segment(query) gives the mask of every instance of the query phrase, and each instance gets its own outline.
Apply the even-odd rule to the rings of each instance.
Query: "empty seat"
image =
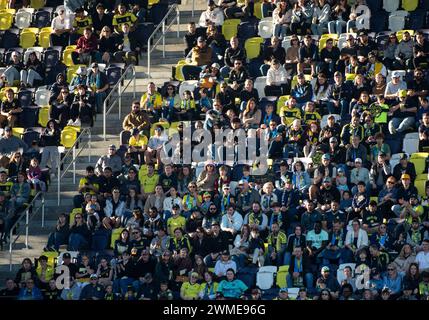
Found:
[[[260,267],[256,277],[256,284],[261,290],[265,290],[269,289],[273,286],[275,273],[277,272],[277,267],[275,266],[262,266],[264,267]]]
[[[25,11],[21,11],[17,13],[16,12],[15,21],[15,26],[20,29],[22,29],[30,27],[32,18],[32,14],[29,12]]]
[[[50,91],[46,89],[42,89],[40,88],[36,91],[35,96],[35,104],[39,106],[45,106],[49,105]]]
[[[265,97],[265,89],[267,78],[266,76],[262,77],[259,77],[255,79],[254,87],[258,92],[258,94],[260,98]]]
[[[264,18],[263,20],[259,21],[258,28],[258,35],[263,38],[266,39],[271,38],[273,34],[273,24],[272,20],[268,18]]]

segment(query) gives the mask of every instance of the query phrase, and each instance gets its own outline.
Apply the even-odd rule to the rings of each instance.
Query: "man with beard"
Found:
[[[399,165],[398,163],[393,169],[393,174],[396,179],[396,180],[400,180],[402,175],[407,173],[410,177],[411,181],[414,181],[416,177],[416,172],[415,167],[413,163],[409,161],[409,157],[405,152],[400,159]]]
[[[123,125],[123,129],[125,130],[132,131],[132,129],[136,128],[140,131],[142,131],[146,134],[149,133],[151,123],[146,111],[142,110],[140,110],[140,102],[137,100],[132,102],[132,108],[130,113],[124,118]]]
[[[331,156],[331,164],[335,167],[340,164],[344,164],[346,162],[345,159],[346,152],[344,147],[339,145],[338,140],[336,137],[332,136],[329,140],[329,152],[328,152]]]
[[[202,227],[209,233],[211,228],[215,222],[218,223],[220,223],[221,218],[217,208],[212,202],[209,207],[207,212],[204,217],[202,224]]]
[[[322,226],[321,222],[316,222],[314,225],[314,229],[308,232],[306,237],[307,247],[310,259],[313,265],[317,266],[319,263],[319,255],[326,247],[328,243],[329,236],[326,231],[322,230]]]
[[[301,199],[301,195],[298,190],[293,188],[292,180],[287,177],[284,186],[283,190],[277,191],[277,195],[279,202],[281,213],[286,222],[284,229],[287,230],[294,227],[293,226],[297,221],[297,208]]]
[[[261,238],[265,239],[268,234],[268,219],[267,215],[262,212],[261,206],[259,202],[255,201],[252,205],[252,210],[246,215],[244,219],[244,223],[249,225],[252,230],[252,227],[257,227],[261,235]]]
[[[268,246],[268,252],[267,256],[271,261],[271,265],[282,265],[284,260],[284,255],[287,245],[287,237],[284,232],[280,230],[279,224],[276,222],[271,225],[271,231],[267,238]]]
[[[327,220],[328,226],[328,230],[331,230],[335,221],[340,221],[343,227],[344,226],[345,226],[347,222],[347,217],[346,213],[342,210],[340,210],[339,202],[335,199],[331,201],[331,206],[330,208],[325,214]]]
[[[410,175],[405,173],[401,175],[401,184],[398,189],[397,195],[397,199],[398,203],[392,207],[392,211],[399,217],[403,208],[407,206],[412,195],[417,195],[418,193],[416,187],[411,184]]]

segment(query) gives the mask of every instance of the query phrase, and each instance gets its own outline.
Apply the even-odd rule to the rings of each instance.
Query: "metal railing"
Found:
[[[29,228],[31,220],[35,217],[40,210],[42,211],[42,218],[41,224],[42,228],[44,227],[45,213],[45,201],[43,192],[39,191],[28,205],[25,210],[25,214],[21,214],[17,221],[11,226],[9,233],[9,270],[12,271],[12,266],[13,246],[20,237],[19,229],[18,224],[25,218],[25,245],[28,250],[28,244]],[[41,200],[41,205],[36,208],[35,204],[37,200]],[[13,231],[16,227],[16,234],[14,239]]]
[[[133,81],[133,98],[137,97],[136,96],[136,73],[134,65],[129,65],[125,70],[120,78],[116,84],[111,90],[110,92],[104,100],[103,107],[103,139],[106,140],[107,115],[112,111],[114,107],[118,104],[118,119],[121,120],[122,102],[122,95]],[[130,79],[125,79],[131,71],[132,75]],[[121,83],[126,80],[129,81],[123,84]]]
[[[162,50],[163,54],[163,58],[165,58],[165,37],[167,33],[171,28],[173,24],[177,21],[177,37],[180,38],[180,13],[179,8],[177,4],[173,4],[170,8],[165,16],[155,29],[148,39],[147,44],[148,47],[147,52],[147,74],[149,79],[150,77],[151,53],[153,52],[161,40],[162,40],[163,49]],[[155,37],[161,28],[162,32],[161,37],[151,45],[151,42]],[[166,24],[168,19],[173,16],[174,14],[173,18],[167,26]]]
[[[61,181],[68,172],[71,166],[73,166],[73,183],[76,184],[76,162],[78,157],[84,149],[88,148],[88,158],[91,163],[91,132],[89,128],[82,128],[77,138],[72,147],[68,149],[61,160],[61,153],[59,153],[58,169],[57,178],[57,189],[58,205],[60,205],[61,197]],[[72,156],[71,161],[67,163],[70,157],[70,155]],[[78,153],[75,149],[79,148]],[[61,167],[64,169],[61,172]]]

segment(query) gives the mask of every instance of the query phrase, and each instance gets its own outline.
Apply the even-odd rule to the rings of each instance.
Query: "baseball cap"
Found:
[[[284,287],[282,288],[280,288],[279,293],[288,293],[288,288]]]
[[[228,184],[224,184],[222,187],[222,189],[230,189],[230,185]]]
[[[172,208],[175,209],[175,208],[179,209],[181,207],[177,204],[173,204]]]
[[[90,277],[90,279],[98,279],[98,278],[97,274],[91,274]]]
[[[71,257],[70,253],[67,252],[63,254],[63,259],[71,259]]]
[[[328,182],[332,182],[331,178],[330,177],[326,177],[323,179],[323,183]]]
[[[322,156],[322,160],[330,160],[331,159],[330,154],[326,153]]]
[[[192,272],[191,275],[191,277],[197,277],[200,275],[196,272]]]
[[[210,66],[213,68],[215,68],[220,69],[220,65],[218,63],[214,63]]]
[[[337,169],[337,172],[345,172],[344,168],[340,167]]]
[[[338,141],[336,137],[331,137],[329,140],[330,143],[334,143],[335,141],[335,143],[338,142]]]
[[[400,160],[408,160],[409,158],[408,154],[404,153],[401,157]]]
[[[4,128],[4,131],[11,131],[12,130],[11,127],[7,126]]]
[[[239,186],[241,184],[247,183],[247,181],[243,179],[242,178],[239,182]]]
[[[109,145],[109,149],[113,149],[116,150],[116,146],[113,144],[111,145]]]
[[[413,198],[418,199],[418,195],[414,193],[410,195],[409,198]]]
[[[201,36],[199,36],[197,40],[198,42],[202,42],[205,41],[205,38]]]
[[[222,255],[228,255],[229,256],[230,255],[228,250],[224,250],[222,253]]]
[[[355,160],[355,164],[357,162],[362,163],[362,159],[360,158],[356,158]]]
[[[406,174],[402,174],[401,176],[401,180],[407,179],[410,180],[410,175],[405,173]]]
[[[219,222],[217,221],[213,221],[211,225],[212,226],[217,226],[215,225],[220,226]]]
[[[395,78],[400,77],[400,73],[396,71],[393,71],[392,74],[392,78]]]
[[[207,2],[208,6],[210,6],[215,5],[215,1],[213,0],[208,0],[208,4]]]
[[[321,271],[324,272],[329,272],[330,270],[331,269],[327,266],[323,266],[325,267],[322,267]]]
[[[398,96],[401,98],[405,98],[407,95],[407,90],[399,90],[398,92]]]

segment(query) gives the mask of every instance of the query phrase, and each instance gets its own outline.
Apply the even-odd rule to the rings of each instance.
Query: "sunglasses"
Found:
[[[388,184],[394,184],[396,182],[392,181],[387,181]]]
[[[389,271],[395,271],[395,269],[391,268],[386,269]]]

